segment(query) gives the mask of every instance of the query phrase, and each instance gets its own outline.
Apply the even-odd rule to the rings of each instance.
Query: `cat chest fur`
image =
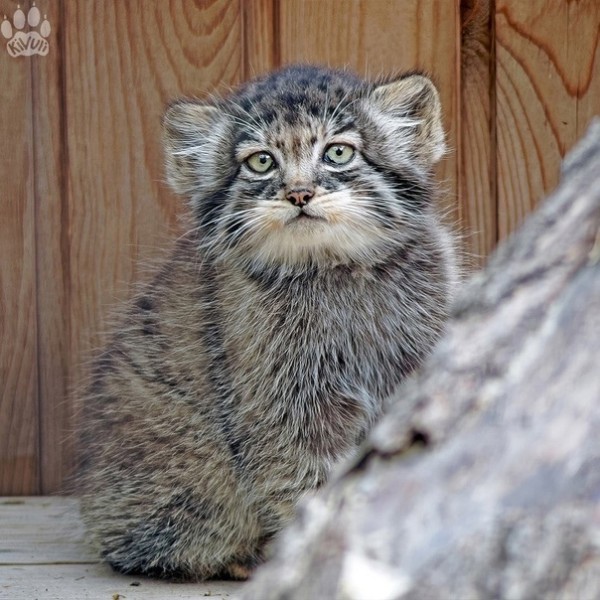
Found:
[[[231,385],[230,410],[236,413],[236,434],[240,440],[249,440],[245,452],[254,453],[251,438],[267,435],[276,430],[280,437],[332,460],[344,454],[358,443],[381,410],[382,401],[404,375],[422,360],[423,339],[433,338],[437,333],[430,306],[426,315],[417,308],[416,288],[400,267],[390,264],[376,269],[353,268],[348,266],[288,273],[278,271],[251,274],[228,268],[220,278],[218,296],[221,343],[223,347],[221,361],[212,368],[225,369]]]

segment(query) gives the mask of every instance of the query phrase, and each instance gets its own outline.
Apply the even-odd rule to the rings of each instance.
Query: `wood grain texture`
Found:
[[[177,96],[202,96],[215,90],[222,90],[240,81],[242,64],[241,39],[241,19],[238,0],[221,0],[197,2],[156,2],[111,0],[94,4],[94,11],[84,2],[65,2],[66,115],[69,164],[68,181],[71,334],[69,362],[72,366],[71,379],[78,382],[84,369],[79,366],[102,342],[101,331],[112,306],[129,295],[131,283],[140,278],[140,266],[164,256],[170,234],[177,230],[177,216],[184,212],[182,202],[167,189],[164,180],[160,121],[165,104]]]
[[[14,600],[80,600],[84,599],[95,600],[206,600],[234,600],[238,597],[236,593],[241,586],[240,582],[222,581],[182,585],[130,576],[116,576],[107,565],[68,565],[55,564],[42,566],[36,565],[0,566],[0,594],[5,593],[0,598]]]
[[[39,565],[55,563],[59,561],[64,564],[89,564],[98,562],[96,555],[85,543],[85,530],[79,515],[79,501],[71,498],[56,498],[39,496],[31,498],[22,497],[0,498],[0,565]]]
[[[38,434],[39,428],[37,405],[38,399],[36,286],[35,275],[35,235],[34,166],[32,122],[32,91],[30,61],[22,57],[10,57],[3,44],[0,48],[0,69],[2,85],[0,114],[0,205],[2,213],[0,220],[0,493],[14,493],[29,494],[39,492]],[[0,18],[6,14],[11,18],[17,7],[17,2],[0,0]]]
[[[11,58],[0,43],[0,254],[0,493],[57,492],[70,469],[73,402],[66,391],[82,380],[86,362],[100,344],[111,308],[131,293],[132,282],[146,277],[144,266],[163,258],[185,209],[163,182],[160,121],[165,103],[179,95],[204,96],[284,64],[306,61],[351,68],[370,77],[420,67],[433,74],[441,93],[450,149],[438,172],[444,183],[444,204],[465,235],[467,250],[480,265],[500,238],[508,235],[558,179],[560,159],[583,132],[592,115],[600,113],[600,4],[595,0],[344,0],[168,0],[105,0],[91,3],[80,0],[37,0],[51,22],[50,52],[46,57]],[[19,0],[0,0],[0,18],[13,15]],[[32,2],[21,0],[25,12]]]
[[[457,215],[457,123],[459,88],[459,66],[460,18],[458,1],[416,0],[348,0],[341,5],[336,0],[281,0],[279,4],[279,39],[281,63],[312,62],[338,67],[348,67],[371,78],[406,70],[423,69],[432,75],[440,91],[444,112],[449,151],[439,170],[444,189],[443,200],[454,221]]]
[[[115,573],[106,565],[100,564],[93,550],[86,545],[84,529],[79,514],[79,502],[70,498],[40,497],[36,498],[0,498],[0,598],[15,600],[54,600],[109,599],[131,600],[196,599],[208,597],[218,600],[232,599],[243,584],[236,582],[225,582],[217,581],[180,585],[140,577],[126,576]]]
[[[240,6],[243,17],[243,54],[244,58],[243,73],[244,81],[253,78],[276,68],[279,64],[279,41],[277,36],[276,25],[278,21],[278,5],[275,0],[240,0]]]
[[[68,286],[70,261],[68,244],[69,226],[65,189],[65,178],[68,168],[68,158],[64,142],[62,58],[64,54],[63,33],[62,2],[54,2],[42,7],[52,27],[52,33],[48,39],[50,46],[48,55],[31,60],[32,80],[32,115],[35,174],[33,182],[36,208],[35,215],[38,349],[39,366],[38,413],[40,432],[39,464],[41,493],[57,493],[69,471],[72,452],[69,433],[72,409],[67,399],[68,350],[70,322],[69,290]]]
[[[497,206],[495,179],[495,136],[494,117],[495,101],[494,97],[493,34],[491,8],[492,0],[461,0],[461,24],[460,141],[458,145],[459,153],[459,221],[464,233],[464,247],[468,257],[467,261],[474,266],[481,266],[496,244]]]
[[[575,2],[536,0],[521,2],[497,0],[495,16],[497,73],[497,112],[498,225],[500,238],[507,236],[558,181],[561,158],[585,129],[593,115],[600,113],[600,4],[595,0],[582,0]]]

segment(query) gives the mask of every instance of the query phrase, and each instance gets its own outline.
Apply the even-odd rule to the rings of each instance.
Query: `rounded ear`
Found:
[[[186,195],[194,191],[197,180],[197,170],[196,165],[205,153],[206,145],[211,133],[215,131],[215,124],[219,115],[219,111],[215,106],[187,100],[178,100],[168,107],[163,118],[163,130],[166,164],[167,179],[172,188],[178,193]]]
[[[428,166],[433,165],[442,157],[446,149],[442,121],[442,114],[438,91],[428,77],[419,74],[405,76],[397,80],[377,86],[371,92],[370,99],[377,112],[376,122],[393,134],[398,144],[398,150],[407,158],[413,157]]]

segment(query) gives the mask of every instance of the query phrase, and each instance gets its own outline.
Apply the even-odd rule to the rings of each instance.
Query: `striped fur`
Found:
[[[301,495],[325,482],[333,465],[353,452],[382,411],[383,400],[403,378],[419,366],[442,331],[457,278],[453,241],[436,212],[431,168],[445,151],[438,95],[430,80],[417,73],[370,84],[348,73],[313,67],[291,67],[243,86],[228,97],[210,102],[178,101],[167,110],[164,122],[168,179],[175,190],[190,199],[195,226],[177,245],[171,258],[129,306],[124,322],[95,364],[92,386],[83,398],[80,473],[85,521],[106,560],[119,570],[172,578],[245,577],[264,556],[266,544],[290,518]],[[356,150],[348,164],[338,166],[323,159],[330,144],[347,144]],[[255,173],[245,161],[254,153],[267,151],[276,165],[266,174]],[[285,197],[300,188],[315,194],[303,208]]]

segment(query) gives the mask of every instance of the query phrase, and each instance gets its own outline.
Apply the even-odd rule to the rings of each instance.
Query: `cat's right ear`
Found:
[[[166,173],[168,182],[175,192],[184,195],[189,195],[198,189],[198,166],[206,152],[206,146],[212,132],[214,133],[219,111],[215,106],[195,101],[185,100],[178,100],[168,106],[163,119],[163,131],[166,161]]]

